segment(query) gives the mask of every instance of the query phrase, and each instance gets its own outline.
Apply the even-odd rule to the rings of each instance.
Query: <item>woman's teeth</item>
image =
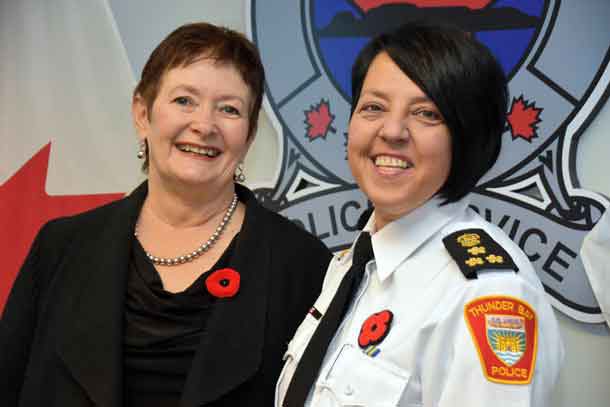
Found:
[[[375,166],[392,167],[405,169],[409,167],[408,163],[404,160],[395,157],[385,156],[377,156],[375,159]]]
[[[177,148],[182,151],[187,152],[195,153],[201,155],[209,157],[214,157],[218,155],[219,155],[219,151],[216,150],[203,147],[199,147],[191,145],[178,145]]]

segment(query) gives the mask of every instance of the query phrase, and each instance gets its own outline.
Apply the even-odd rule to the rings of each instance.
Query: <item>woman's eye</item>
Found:
[[[181,96],[174,99],[174,102],[182,106],[189,106],[194,104],[192,99],[188,97],[184,96]]]
[[[441,116],[438,112],[431,110],[422,109],[415,112],[415,115],[419,116],[428,121],[433,122],[439,122],[443,121],[442,117]]]
[[[372,112],[370,113],[378,112],[382,111],[382,110],[381,106],[374,104],[366,104],[361,107],[361,111],[366,112]]]
[[[225,113],[227,113],[231,115],[240,115],[240,111],[235,107],[230,105],[225,105],[221,107],[221,111]]]

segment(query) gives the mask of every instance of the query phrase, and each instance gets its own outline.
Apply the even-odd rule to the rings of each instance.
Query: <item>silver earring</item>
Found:
[[[145,140],[141,140],[139,144],[139,149],[137,153],[137,158],[142,160],[143,159],[145,158],[146,154],[146,142]]]
[[[243,183],[246,179],[243,168],[243,162],[240,162],[237,167],[233,178],[235,182],[238,182]]]

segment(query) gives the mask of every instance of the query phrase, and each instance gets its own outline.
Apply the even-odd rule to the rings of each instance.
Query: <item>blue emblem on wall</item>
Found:
[[[576,0],[466,0],[462,1],[420,0],[250,0],[250,36],[260,48],[267,74],[266,107],[280,137],[281,168],[275,185],[255,191],[264,204],[288,217],[322,239],[333,251],[345,248],[354,240],[357,218],[369,205],[352,178],[346,159],[347,124],[350,107],[350,68],[358,52],[371,37],[411,20],[426,19],[451,22],[470,32],[496,55],[510,80],[511,99],[501,155],[497,163],[481,181],[472,197],[472,207],[486,219],[498,225],[522,248],[534,265],[554,306],[580,321],[603,322],[602,317],[578,255],[584,235],[593,227],[609,203],[604,196],[580,188],[576,170],[577,140],[608,97],[610,77],[610,2],[603,0],[583,2]]]

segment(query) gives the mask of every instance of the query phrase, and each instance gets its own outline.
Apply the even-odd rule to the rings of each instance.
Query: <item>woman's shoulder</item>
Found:
[[[468,211],[464,216],[449,224],[444,228],[441,234],[444,247],[452,259],[451,265],[458,277],[455,277],[467,296],[477,297],[498,294],[522,298],[526,298],[535,302],[547,302],[545,291],[539,278],[527,255],[521,249],[501,228],[484,220],[476,213]]]
[[[85,228],[107,223],[109,217],[113,216],[116,211],[120,210],[125,206],[125,202],[128,198],[127,197],[81,212],[51,219],[44,224],[40,231],[52,234],[63,234],[68,233]]]
[[[86,211],[66,216],[59,217],[49,220],[41,226],[36,236],[36,240],[39,244],[42,251],[50,251],[59,253],[61,249],[70,246],[76,242],[85,242],[89,238],[95,238],[100,232],[109,228],[127,228],[129,223],[135,214],[137,216],[137,206],[132,196],[130,195],[123,198]]]
[[[454,272],[452,276],[454,295],[447,295],[458,307],[466,309],[479,303],[490,304],[494,301],[502,301],[507,306],[513,304],[516,310],[521,305],[547,318],[553,318],[552,310],[543,286],[527,256],[511,238],[499,227],[482,219],[478,214],[469,211],[463,217],[447,225],[442,232],[443,244],[453,261],[449,265],[449,269]]]
[[[458,261],[461,269],[512,269],[516,271],[523,269],[532,269],[530,261],[523,251],[501,228],[485,220],[473,211],[468,210],[465,214],[446,225],[441,232],[441,238],[446,249],[454,259]]]
[[[129,222],[134,222],[148,192],[148,187],[147,182],[143,182],[135,189],[130,193],[121,198],[97,207],[92,208],[86,211],[50,220],[45,227],[54,232],[59,233],[70,233],[76,230],[84,230],[102,227],[106,229],[113,221],[119,225]]]
[[[277,241],[281,244],[299,247],[304,250],[318,250],[330,254],[330,252],[321,240],[294,222],[264,206],[256,199],[251,191],[247,190],[249,195],[245,201],[247,210],[246,213],[247,221],[255,220],[258,227],[266,229],[266,238]]]

